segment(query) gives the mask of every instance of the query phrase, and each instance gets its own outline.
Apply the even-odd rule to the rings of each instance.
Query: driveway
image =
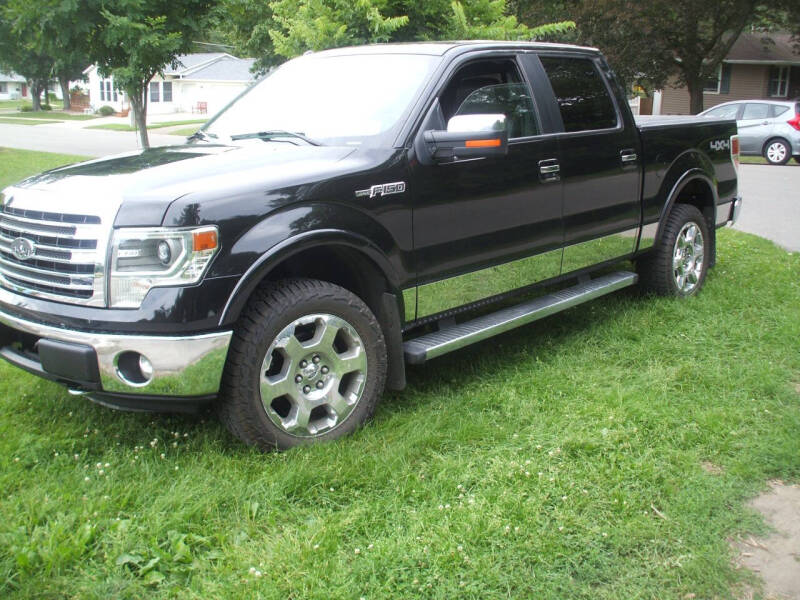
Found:
[[[751,165],[743,164],[740,168],[740,179],[739,188],[743,198],[743,205],[739,220],[734,228],[743,231],[756,234],[771,240],[790,251],[800,251],[800,166],[785,166]]]
[[[28,125],[0,124],[0,147],[7,147],[96,157],[137,150],[139,146],[136,132],[122,132],[68,127],[64,127],[59,124]],[[151,132],[149,137],[151,146],[173,145],[182,143],[185,138]]]

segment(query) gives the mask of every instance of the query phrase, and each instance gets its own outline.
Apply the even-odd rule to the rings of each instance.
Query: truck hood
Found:
[[[41,199],[50,197],[54,205],[69,206],[71,199],[84,207],[87,203],[96,206],[98,213],[117,214],[117,224],[130,226],[159,225],[172,202],[199,191],[206,195],[217,189],[224,195],[245,181],[267,191],[318,180],[350,170],[342,161],[355,152],[355,148],[345,147],[296,145],[285,142],[267,142],[253,140],[238,146],[202,144],[191,144],[163,147],[109,157],[60,168],[30,177],[13,187],[23,195],[29,192]]]

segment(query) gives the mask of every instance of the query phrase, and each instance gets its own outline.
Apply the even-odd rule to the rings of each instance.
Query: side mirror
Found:
[[[450,119],[448,123],[447,131],[425,131],[424,140],[434,160],[438,162],[450,162],[461,159],[482,158],[493,156],[505,156],[508,151],[508,133],[506,127],[506,116],[501,114],[475,114],[471,115],[457,115]]]

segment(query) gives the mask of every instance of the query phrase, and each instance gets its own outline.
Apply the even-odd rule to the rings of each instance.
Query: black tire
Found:
[[[792,148],[788,141],[782,138],[772,138],[764,146],[762,154],[769,164],[778,166],[786,164],[792,158]]]
[[[711,255],[711,238],[707,224],[701,212],[693,205],[675,204],[671,210],[667,218],[660,238],[648,254],[639,259],[636,264],[641,290],[663,296],[687,297],[696,294],[701,288],[705,280]],[[697,282],[689,289],[679,287],[679,279],[673,266],[678,238],[685,231],[684,227],[691,223],[695,224],[702,236],[703,256],[696,276]],[[693,263],[693,274],[695,270],[696,263]]]
[[[387,356],[384,338],[378,321],[363,301],[348,290],[328,282],[304,279],[292,279],[268,284],[254,293],[237,324],[227,360],[218,407],[219,416],[231,433],[244,442],[264,450],[287,449],[298,445],[332,440],[353,432],[371,417],[384,387],[387,367]],[[309,359],[302,370],[297,355],[278,347],[271,354],[270,371],[277,361],[283,365],[275,378],[281,379],[280,388],[297,385],[290,394],[270,401],[269,408],[262,401],[262,373],[267,353],[280,340],[300,340],[299,328],[312,328],[306,333],[314,338],[300,344],[311,343],[323,334],[315,329],[320,326],[324,333],[328,323],[346,324],[338,329],[330,350],[339,353],[334,347],[342,331],[360,356],[366,356],[365,372],[346,373],[338,378],[341,383],[348,377],[355,380],[359,396],[340,423],[332,405],[323,407],[329,416],[315,417],[323,424],[323,431],[315,435],[305,430],[296,436],[276,423],[286,424],[279,413],[298,414],[302,405],[307,411],[311,404],[310,395],[323,393],[323,401],[335,387],[340,396],[355,397],[350,391],[341,392],[334,366],[329,369],[331,375],[322,375],[327,359],[336,362],[338,354],[325,359],[326,353],[314,354],[318,369],[314,379],[308,374],[308,382],[325,388],[317,392],[305,380],[298,383],[295,377],[304,378],[313,366]],[[294,327],[298,320],[308,319],[310,315],[331,317],[330,321],[314,320]],[[327,425],[332,420],[338,421],[333,426]]]

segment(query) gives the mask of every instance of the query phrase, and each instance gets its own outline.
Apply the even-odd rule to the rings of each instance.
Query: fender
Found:
[[[359,251],[369,258],[385,276],[390,285],[392,294],[399,295],[398,278],[388,259],[376,245],[364,236],[348,231],[337,229],[319,229],[298,234],[282,241],[271,248],[255,261],[237,283],[222,312],[219,322],[220,326],[228,326],[235,322],[253,291],[273,269],[288,258],[305,250],[321,246],[342,245]]]
[[[655,239],[659,241],[666,218],[683,189],[690,183],[697,180],[703,181],[711,191],[713,196],[713,205],[716,206],[718,199],[718,194],[715,186],[713,182],[704,171],[698,168],[694,168],[683,173],[672,187],[659,217],[658,226],[658,231]]]

